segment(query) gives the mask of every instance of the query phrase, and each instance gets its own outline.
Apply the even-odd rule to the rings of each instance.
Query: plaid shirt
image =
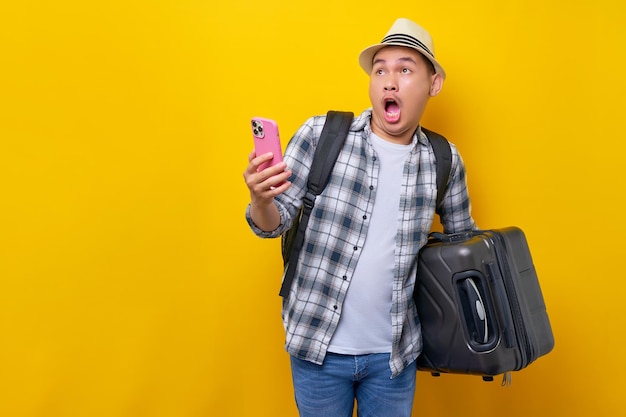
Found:
[[[289,353],[299,358],[321,365],[339,320],[348,288],[366,238],[378,183],[379,162],[370,142],[371,108],[354,119],[327,186],[321,195],[317,197],[311,216],[289,296],[283,302],[283,320],[286,333],[286,348]],[[433,222],[437,190],[434,153],[426,136],[419,130],[419,135],[414,136],[412,149],[404,167],[398,216],[391,315],[392,335],[392,347],[390,366],[393,376],[397,375],[420,354],[422,348],[421,325],[412,297],[415,281],[418,250],[425,244]],[[289,229],[301,206],[314,151],[326,117],[318,116],[309,119],[297,132],[286,147],[284,160],[293,173],[291,188],[274,199],[281,217],[281,225],[273,232],[263,232],[254,225],[247,209],[247,219],[252,229],[259,237],[276,238]],[[455,146],[452,143],[452,168],[441,209],[441,219],[445,233],[455,233],[476,228],[471,215],[463,162]]]

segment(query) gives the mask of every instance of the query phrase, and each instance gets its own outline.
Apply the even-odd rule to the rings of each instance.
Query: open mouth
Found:
[[[388,122],[398,122],[400,115],[400,108],[396,101],[391,99],[385,101],[385,120]]]

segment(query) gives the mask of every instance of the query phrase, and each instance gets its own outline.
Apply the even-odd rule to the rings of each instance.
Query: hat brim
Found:
[[[389,42],[391,43],[382,43],[371,46],[362,51],[359,56],[359,64],[368,75],[370,75],[373,67],[373,59],[377,52],[386,47],[391,46],[399,46],[416,50],[433,64],[436,73],[441,75],[445,80],[446,76],[446,73],[440,64],[425,50],[421,48],[405,45],[407,44]]]

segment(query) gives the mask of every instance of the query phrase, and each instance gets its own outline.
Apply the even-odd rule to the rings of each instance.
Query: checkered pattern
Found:
[[[336,163],[327,187],[317,199],[309,223],[302,252],[299,257],[293,285],[283,305],[283,319],[286,332],[286,348],[289,353],[299,358],[319,364],[323,362],[331,338],[337,326],[346,294],[367,235],[368,226],[378,185],[377,178],[379,164],[369,138],[371,131],[371,110],[367,110],[353,120],[348,137]],[[404,168],[396,243],[391,318],[393,342],[390,363],[393,376],[398,374],[420,354],[422,345],[420,323],[412,297],[415,280],[417,253],[426,242],[434,217],[436,194],[436,174],[433,151],[424,133],[415,136],[412,150]],[[275,200],[281,216],[281,225],[273,232],[263,232],[251,222],[248,211],[247,218],[252,230],[261,237],[278,237],[290,227],[301,206],[313,154],[325,120],[325,115],[310,119],[300,128],[289,143],[284,158],[287,165],[293,171],[292,186]],[[442,204],[442,222],[446,233],[455,233],[476,228],[471,215],[463,162],[453,144],[451,174]]]

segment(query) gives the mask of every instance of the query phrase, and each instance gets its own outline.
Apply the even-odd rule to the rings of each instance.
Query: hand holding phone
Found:
[[[261,164],[258,170],[261,171],[266,168],[277,164],[283,161],[282,155],[282,151],[277,123],[273,120],[259,117],[254,117],[251,121],[254,144],[256,157],[272,151],[274,157],[270,160]]]

